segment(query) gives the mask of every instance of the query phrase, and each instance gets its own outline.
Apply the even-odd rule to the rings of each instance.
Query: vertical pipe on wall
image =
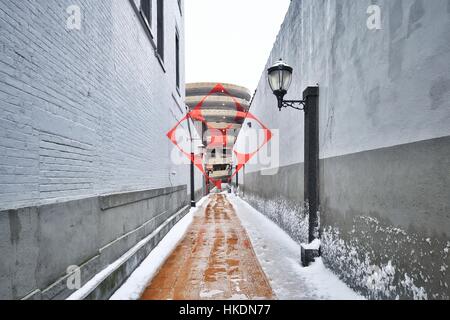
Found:
[[[308,87],[303,94],[303,98],[306,102],[305,113],[305,169],[304,182],[305,190],[304,199],[308,206],[309,212],[309,242],[312,242],[319,237],[319,219],[318,215],[319,211],[319,132],[319,87]]]

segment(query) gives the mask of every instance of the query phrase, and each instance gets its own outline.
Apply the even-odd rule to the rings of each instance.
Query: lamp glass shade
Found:
[[[281,90],[288,91],[291,85],[292,81],[292,71],[287,70],[283,70],[285,71],[282,71],[282,85]]]
[[[279,92],[287,92],[289,89],[292,82],[292,78],[293,68],[288,65],[281,60],[273,66],[268,70],[268,78],[271,89],[274,93]]]
[[[270,87],[273,92],[280,90],[281,85],[280,84],[280,73],[277,69],[276,71],[269,72],[269,77],[268,75],[269,83]]]

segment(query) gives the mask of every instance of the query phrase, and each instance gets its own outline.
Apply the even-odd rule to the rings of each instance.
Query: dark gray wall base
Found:
[[[435,139],[321,160],[321,221],[323,245],[322,250],[325,263],[350,286],[369,298],[376,299],[450,299],[450,293],[450,185],[450,137]],[[303,199],[302,180],[300,174],[304,165],[299,164],[280,168],[278,174],[273,176],[262,176],[258,173],[246,174],[241,190],[250,204],[268,216],[284,229],[297,241],[304,242],[304,217],[297,218],[293,212],[299,212]],[[286,190],[290,185],[292,190]]]
[[[268,199],[262,197],[252,192],[247,191],[243,197],[250,205],[273,221],[290,235],[293,239],[299,243],[307,243],[308,239],[308,217],[304,206],[302,202],[297,202],[280,197]]]
[[[446,239],[425,236],[399,228],[373,217],[358,216],[349,221],[341,221],[332,226],[325,226],[322,235],[322,252],[325,264],[351,287],[371,299],[413,299],[417,300],[428,299],[450,299],[449,280],[450,252],[450,242]]]
[[[67,287],[68,280],[71,274],[67,274],[59,279],[54,283],[48,287],[43,290],[37,290],[22,299],[23,300],[62,300],[68,297],[72,292]],[[101,270],[100,255],[94,257],[89,261],[80,266],[79,267],[81,278],[81,283],[85,284]]]
[[[325,263],[345,280],[348,284],[372,299],[450,299],[450,254],[450,137],[434,139],[322,160],[321,211],[324,243],[323,250]]]
[[[260,172],[246,173],[244,180],[240,179],[240,192],[244,194],[253,194],[265,199],[279,199],[280,197],[294,202],[303,201],[304,191],[304,165],[303,164],[296,164],[280,168],[276,175],[265,175],[264,172]]]
[[[336,219],[341,220],[347,220],[352,224],[353,217],[358,215],[371,216],[414,233],[418,233],[428,237],[442,237],[450,240],[450,137],[429,140],[326,159],[321,161],[321,198],[323,222],[332,225]]]
[[[247,202],[278,225],[290,235],[295,240],[299,243],[306,243],[308,239],[308,225],[304,207],[304,165],[301,163],[279,168],[277,174],[273,175],[267,174],[270,172],[259,172],[245,173],[244,179],[240,178],[239,193]]]
[[[68,289],[67,282],[68,276],[67,271],[68,267],[75,266],[81,270],[81,285],[87,283],[92,277],[119,258],[165,223],[180,215],[180,210],[185,210],[187,205],[187,186],[167,188],[104,196],[0,212],[0,256],[2,257],[0,265],[0,299],[64,299],[74,292]],[[167,228],[155,236],[155,244],[160,241],[160,235],[167,231]]]
[[[132,273],[146,258],[152,251],[169,232],[189,211],[190,207],[187,206],[174,215],[154,232],[150,236],[145,239],[145,242],[139,244],[139,246],[126,254],[126,259],[106,276],[98,285],[82,299],[89,300],[108,300],[112,295],[128,278]]]

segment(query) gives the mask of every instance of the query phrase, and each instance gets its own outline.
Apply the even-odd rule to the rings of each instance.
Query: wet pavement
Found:
[[[232,206],[223,194],[212,195],[207,207],[199,210],[185,237],[165,263],[157,275],[149,284],[141,298],[143,300],[215,300],[238,299],[276,299],[268,280],[261,267],[256,256],[246,231],[243,227]]]

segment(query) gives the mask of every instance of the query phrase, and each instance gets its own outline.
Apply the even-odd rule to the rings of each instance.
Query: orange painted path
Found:
[[[204,300],[247,299],[275,299],[274,294],[255,254],[247,233],[241,224],[232,206],[224,195],[211,195],[211,199],[206,209],[202,208],[196,216],[185,237],[175,250],[149,285],[140,299],[144,300]]]

